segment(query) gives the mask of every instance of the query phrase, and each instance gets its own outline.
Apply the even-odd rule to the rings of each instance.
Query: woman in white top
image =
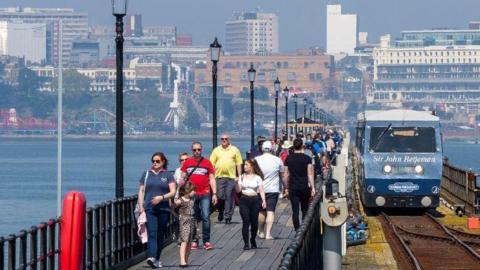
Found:
[[[244,168],[244,172],[240,177],[236,179],[236,191],[241,193],[239,205],[240,213],[243,223],[242,234],[245,245],[244,246],[244,250],[252,249],[256,249],[257,247],[255,239],[258,228],[258,217],[260,208],[265,209],[266,208],[265,193],[263,187],[263,175],[255,159],[245,160]],[[249,229],[250,231],[250,245],[249,242]]]

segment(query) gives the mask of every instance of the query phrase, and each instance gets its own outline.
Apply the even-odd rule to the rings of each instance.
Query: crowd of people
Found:
[[[291,204],[294,230],[298,230],[300,226],[300,210],[304,219],[310,201],[316,193],[316,183],[330,177],[331,167],[335,162],[335,156],[342,143],[343,135],[342,131],[328,131],[304,135],[300,133],[292,140],[269,140],[258,136],[256,147],[247,154],[248,158],[244,160],[239,149],[231,143],[230,137],[226,134],[221,135],[221,144],[214,148],[209,158],[203,156],[203,145],[199,142],[192,142],[190,156],[186,152],[178,154],[180,166],[172,173],[167,170],[168,160],[162,152],[154,153],[151,158],[152,165],[149,170],[143,173],[139,181],[138,206],[139,220],[146,221],[148,265],[153,268],[163,267],[160,259],[166,227],[172,216],[177,216],[180,227],[176,233],[179,247],[180,267],[187,267],[190,251],[200,248],[199,241],[201,237],[203,249],[208,250],[214,248],[210,240],[211,228],[210,215],[214,210],[218,211],[218,222],[223,222],[227,225],[231,224],[236,204],[238,205],[242,223],[242,235],[245,250],[257,248],[256,238],[274,240],[272,233],[277,203],[280,198],[289,199]],[[197,225],[201,221],[201,236],[197,235]]]

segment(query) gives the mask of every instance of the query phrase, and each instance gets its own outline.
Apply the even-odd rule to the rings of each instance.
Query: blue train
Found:
[[[366,111],[358,115],[358,120],[356,136],[356,145],[359,155],[360,175],[359,180],[361,200],[366,208],[436,208],[439,203],[443,156],[442,151],[442,139],[439,118],[430,112],[407,110],[389,110],[387,111]]]

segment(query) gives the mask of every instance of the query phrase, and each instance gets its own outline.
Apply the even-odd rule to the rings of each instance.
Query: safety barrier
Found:
[[[134,211],[137,200],[137,195],[105,202],[86,209],[86,239],[84,263],[85,269],[125,269],[146,259],[146,245],[141,243],[137,234],[137,225],[134,215]],[[19,234],[11,235],[5,238],[0,237],[0,270],[32,269],[49,270],[58,269],[58,264],[60,225],[60,219],[52,219],[47,222],[33,227],[29,231],[22,230]],[[172,236],[178,225],[177,219],[172,216],[165,232],[165,246],[173,242]]]
[[[308,208],[307,214],[290,245],[286,250],[278,269],[285,270],[322,269],[323,261],[322,254],[323,246],[323,242],[321,233],[320,204],[322,200],[322,192],[317,192]],[[317,191],[321,191],[321,186],[317,185]]]

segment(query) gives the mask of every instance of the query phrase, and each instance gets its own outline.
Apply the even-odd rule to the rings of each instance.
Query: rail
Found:
[[[278,269],[283,270],[318,269],[322,269],[323,265],[323,259],[322,255],[323,249],[323,241],[321,233],[320,204],[322,200],[322,192],[317,192],[309,206],[306,216],[303,221],[294,238],[286,250]],[[321,186],[317,184],[317,191],[321,191]]]
[[[146,259],[146,245],[141,243],[137,234],[137,226],[134,214],[137,197],[136,195],[105,202],[86,209],[86,235],[84,269],[125,269]],[[59,269],[58,263],[60,226],[60,219],[51,219],[47,222],[43,222],[27,231],[23,230],[16,234],[12,234],[6,237],[0,237],[0,270],[34,269],[47,270]],[[165,245],[170,244],[178,223],[177,219],[172,217],[165,233]]]

